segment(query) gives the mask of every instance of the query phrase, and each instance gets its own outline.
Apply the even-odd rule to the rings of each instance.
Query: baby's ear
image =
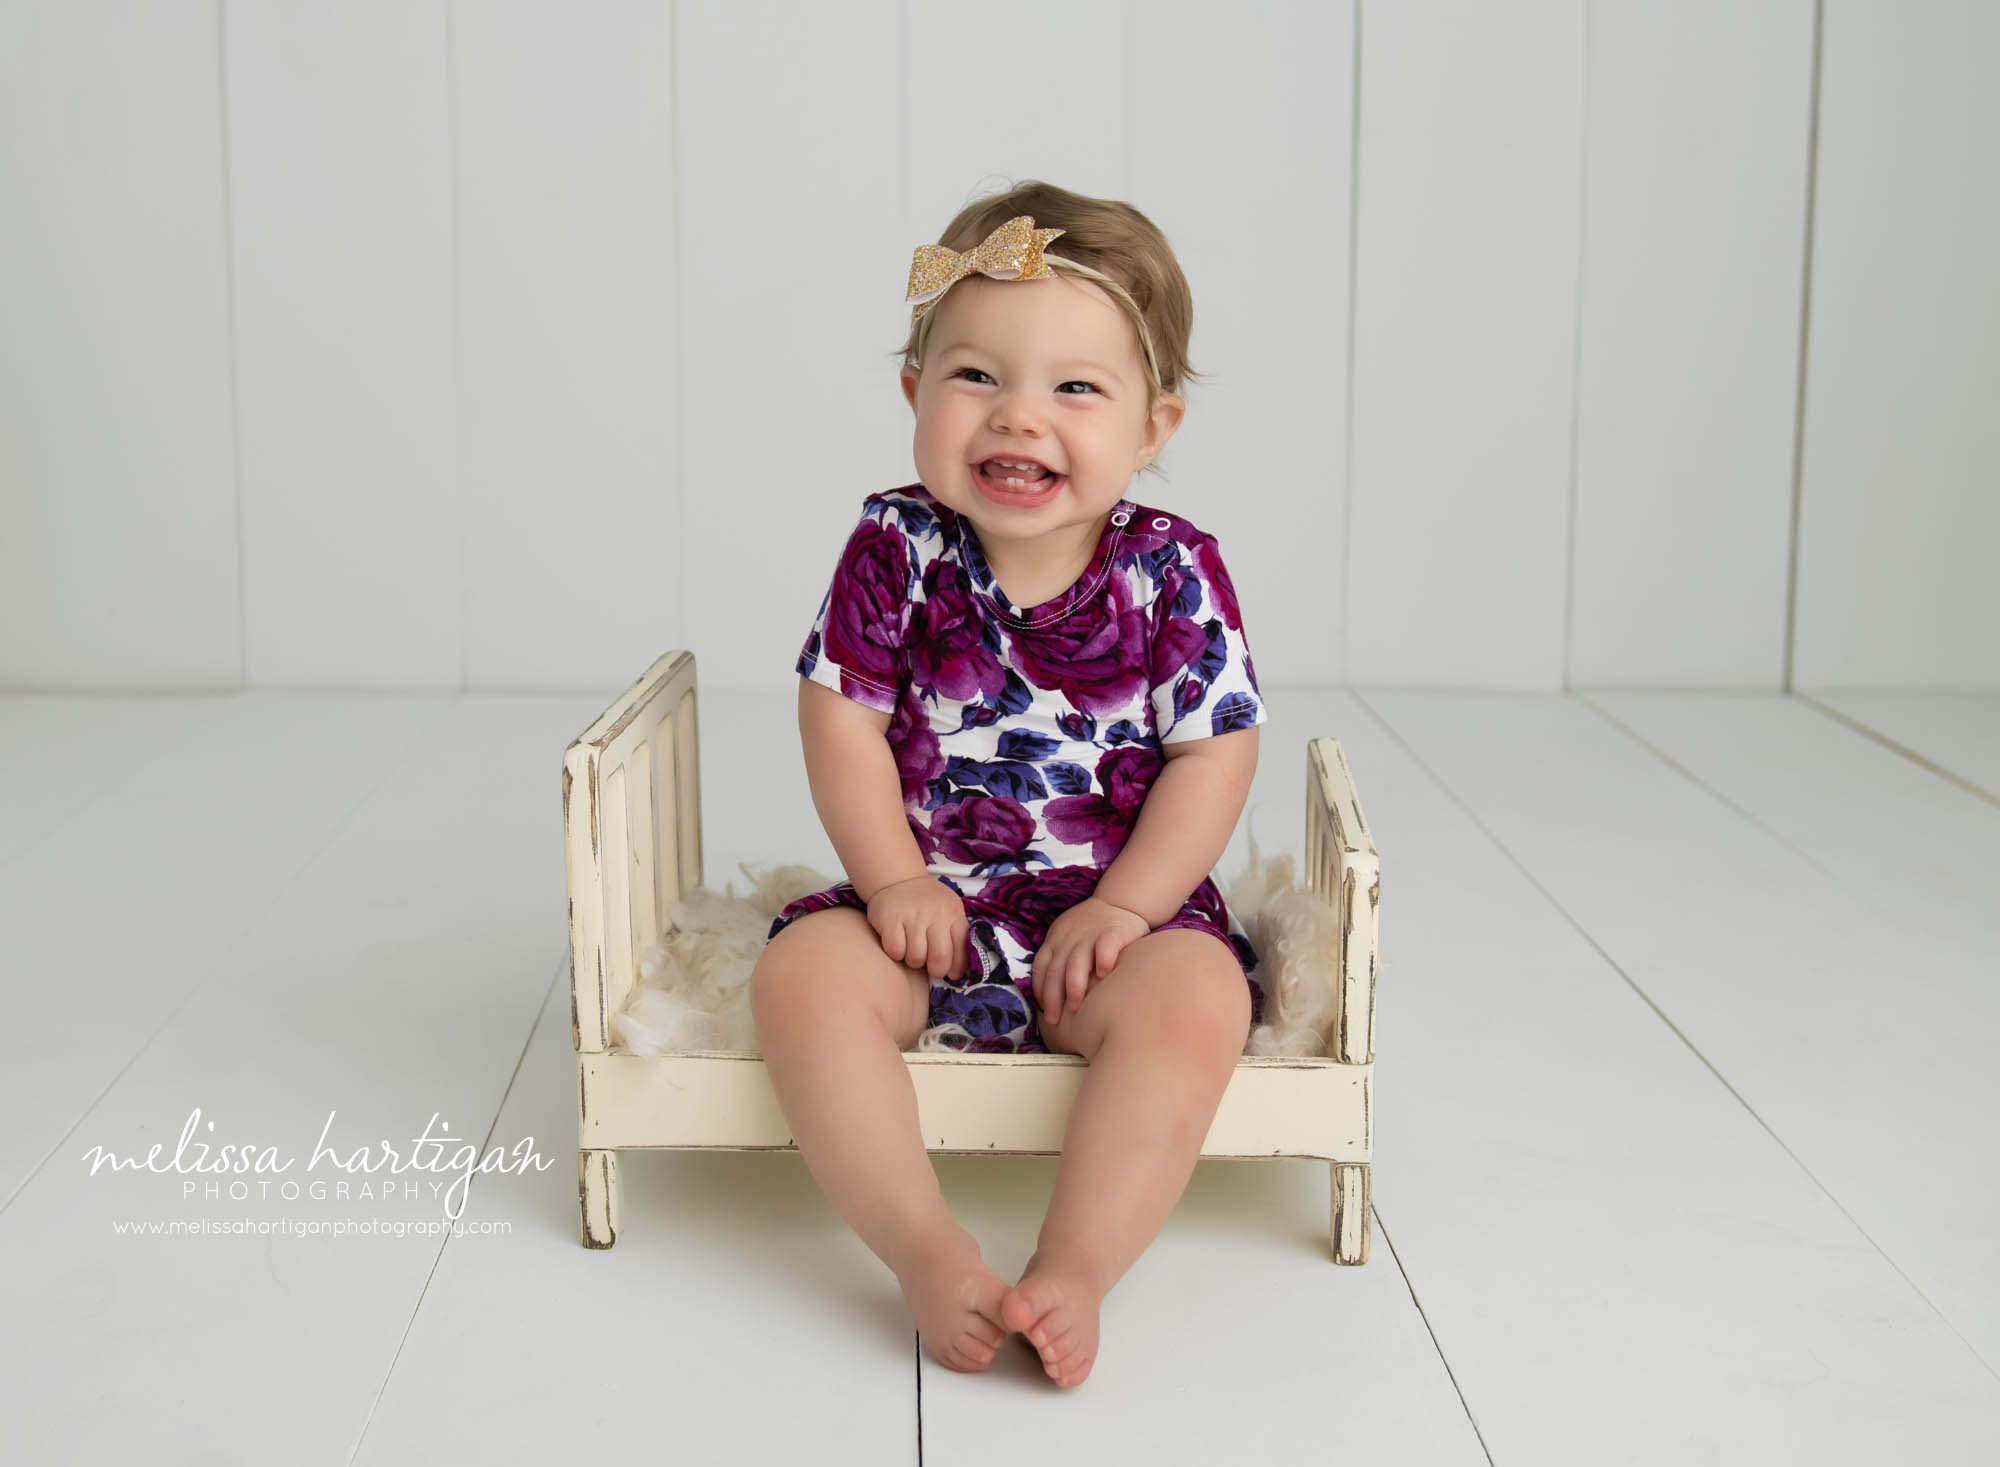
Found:
[[[1162,395],[1156,403],[1148,420],[1147,446],[1150,450],[1148,465],[1157,456],[1180,425],[1185,413],[1185,402],[1178,394],[1168,393]]]

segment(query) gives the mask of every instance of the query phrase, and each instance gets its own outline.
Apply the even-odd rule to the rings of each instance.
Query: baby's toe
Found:
[[[975,1333],[996,1349],[1005,1341],[1009,1328],[1003,1317],[1003,1302],[1008,1291],[1007,1284],[996,1274],[988,1272],[978,1282],[972,1294],[971,1306],[978,1317],[973,1327]]]
[[[1005,1293],[1001,1305],[1001,1318],[1006,1327],[1022,1332],[1039,1346],[1044,1341],[1034,1338],[1038,1332],[1044,1332],[1044,1320],[1051,1328],[1056,1322],[1046,1318],[1063,1303],[1063,1291],[1059,1282],[1052,1277],[1031,1273]]]
[[[1030,1332],[1029,1337],[1046,1358],[1052,1361],[1058,1360],[1072,1348],[1071,1337],[1075,1333],[1067,1320],[1051,1319],[1038,1326]]]
[[[975,1368],[982,1369],[991,1364],[995,1354],[995,1348],[977,1335],[974,1331],[969,1330],[960,1334],[954,1344],[955,1352]]]
[[[1057,1369],[1054,1376],[1057,1384],[1062,1387],[1073,1387],[1082,1383],[1089,1375],[1094,1359],[1089,1354],[1080,1353],[1066,1359]]]

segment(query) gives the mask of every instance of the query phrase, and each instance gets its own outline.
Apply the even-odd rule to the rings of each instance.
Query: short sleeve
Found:
[[[1197,531],[1164,573],[1155,610],[1149,683],[1155,726],[1162,743],[1182,742],[1219,735],[1266,722],[1268,716],[1256,679],[1234,587],[1213,536]]]
[[[916,577],[916,557],[906,521],[893,500],[882,495],[870,495],[864,502],[862,517],[846,542],[795,666],[798,674],[879,711],[894,713],[906,678],[905,638]]]

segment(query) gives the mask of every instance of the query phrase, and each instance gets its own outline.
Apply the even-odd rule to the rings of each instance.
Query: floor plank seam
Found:
[[[1472,823],[1569,926],[1646,1005],[1758,1125],[1766,1132],[1805,1177],[1835,1206],[1873,1250],[1910,1288],[1964,1347],[1976,1363],[2000,1380],[2000,1374],[1935,1302],[1857,1220],[1825,1182],[1797,1155],[1748,1101],[1636,981],[1538,879],[1441,776],[1416,751],[1373,705],[1357,691],[1354,695],[1359,704],[1405,754]]]
[[[79,1113],[0,1205],[0,1214],[4,1214],[38,1177],[75,1132],[182,1011],[228,966],[228,961],[259,934],[273,911],[385,785],[397,775],[399,767],[393,755],[405,745],[397,740],[389,752],[386,767],[302,861],[293,874],[274,890],[261,917],[247,925],[207,966],[206,972],[195,980]],[[458,705],[457,696],[444,702],[433,715],[433,723],[442,723]]]
[[[1601,719],[1624,737],[1640,747],[1689,783],[1797,857],[1825,877],[1850,890],[1855,889],[1836,872],[1827,868],[1808,852],[1709,783],[1611,712],[1595,702],[1587,693],[1573,692],[1564,695]]]
[[[1950,770],[1935,763],[1917,751],[1808,694],[1795,691],[1790,695],[1824,716],[1838,722],[1940,778],[1990,804],[2000,805],[2000,797]]]
[[[367,1432],[391,1381],[452,1237],[447,1230],[443,1235],[394,1351],[345,1462],[351,1467],[364,1445]],[[476,1154],[481,1157],[486,1156],[501,1117],[550,1002],[568,972],[568,952],[566,946],[530,1023],[514,1068],[502,1092]],[[481,1173],[476,1172],[469,1178],[461,1216],[469,1209]]]
[[[1424,1325],[1436,1352],[1479,1444],[1489,1467],[1493,1464],[1491,1451],[1435,1329],[1432,1325],[1382,1218],[1379,1205],[1371,1204],[1370,1213],[1374,1220],[1374,1227],[1388,1249],[1412,1303]]]

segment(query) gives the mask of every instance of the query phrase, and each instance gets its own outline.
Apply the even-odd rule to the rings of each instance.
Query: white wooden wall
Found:
[[[951,5],[755,0],[0,0],[0,688],[615,688],[668,646],[695,648],[707,683],[782,686],[862,494],[913,479],[909,414],[892,377],[909,253],[971,196],[1032,176],[1138,203],[1172,238],[1196,290],[1195,365],[1210,374],[1162,466],[1136,488],[1217,532],[1236,572],[1263,680],[1459,686],[2000,687],[2000,213],[2000,8],[1983,0],[1379,0],[1238,4],[1025,0],[1005,14]]]

